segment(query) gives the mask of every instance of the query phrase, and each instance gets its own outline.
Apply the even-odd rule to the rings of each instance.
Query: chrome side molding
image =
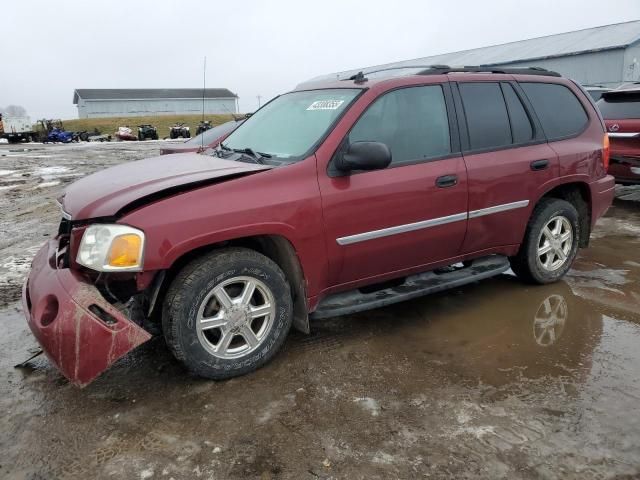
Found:
[[[529,205],[529,200],[524,200],[498,205],[468,212],[463,212],[451,215],[417,222],[408,224],[399,225],[378,230],[371,231],[338,238],[336,240],[339,245],[347,245],[365,241],[399,234],[465,220],[525,207]]]

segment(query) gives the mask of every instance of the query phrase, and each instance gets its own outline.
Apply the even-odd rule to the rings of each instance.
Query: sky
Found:
[[[8,2],[0,11],[0,106],[22,105],[32,118],[77,118],[77,111],[71,100],[75,88],[202,88],[203,58],[207,57],[207,86],[228,88],[239,95],[240,110],[244,112],[256,110],[259,95],[262,103],[315,76],[348,69],[497,44],[602,25],[640,19],[640,0],[454,0],[402,0],[388,1],[313,0],[233,0],[224,2],[211,0],[74,1],[73,0]]]

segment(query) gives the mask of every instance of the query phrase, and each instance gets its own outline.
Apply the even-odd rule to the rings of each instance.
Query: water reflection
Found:
[[[548,375],[557,376],[572,375],[580,377],[588,373],[594,349],[599,343],[602,331],[602,314],[586,300],[575,295],[569,285],[563,282],[542,286],[528,286],[507,275],[454,291],[359,315],[355,318],[358,328],[367,328],[373,317],[379,320],[374,322],[376,331],[370,344],[373,349],[384,349],[396,355],[405,355],[417,366],[429,362],[441,363],[446,370],[461,376],[492,384],[501,384],[521,378],[540,378]]]
[[[533,326],[533,334],[537,344],[543,347],[551,346],[559,339],[563,332],[565,323],[568,317],[568,309],[566,299],[561,295],[555,294],[551,294],[541,303],[534,317]]]

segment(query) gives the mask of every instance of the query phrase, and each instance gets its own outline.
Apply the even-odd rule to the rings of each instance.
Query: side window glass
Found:
[[[580,133],[587,125],[588,117],[581,103],[570,89],[563,85],[559,84],[535,82],[522,82],[520,85],[531,103],[541,123],[544,132],[548,140],[554,140]]]
[[[435,158],[451,153],[449,125],[444,95],[441,85],[423,86],[398,89],[383,95],[375,101],[364,113],[356,123],[349,134],[349,142],[364,141],[375,141],[384,143],[390,148],[392,155],[392,164]]]
[[[509,114],[513,139],[513,143],[523,143],[532,140],[533,136],[533,128],[531,122],[523,105],[512,86],[506,83],[502,83],[503,91]]]
[[[489,82],[471,82],[459,84],[460,93],[462,98],[469,134],[471,150],[503,147],[512,143],[511,130],[505,102],[499,83]]]

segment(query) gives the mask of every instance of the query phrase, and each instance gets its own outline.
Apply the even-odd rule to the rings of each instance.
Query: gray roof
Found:
[[[397,67],[405,65],[438,65],[461,66],[484,65],[499,65],[519,61],[531,61],[590,52],[623,48],[640,41],[640,20],[602,26],[497,45],[402,61],[369,67],[364,67],[317,77],[310,81],[337,79],[345,78],[361,71],[365,73],[369,70],[388,67]]]
[[[152,99],[190,99],[203,97],[203,89],[201,88],[182,88],[178,89],[76,89],[74,92],[73,103],[77,105],[79,98],[89,100]],[[208,88],[204,90],[204,98],[235,98],[238,96],[225,88]]]

